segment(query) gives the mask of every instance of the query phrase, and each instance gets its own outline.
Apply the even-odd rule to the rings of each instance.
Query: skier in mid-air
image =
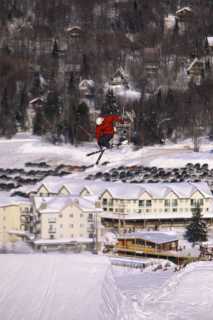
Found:
[[[104,147],[108,149],[110,148],[110,142],[113,137],[115,132],[114,125],[115,122],[123,123],[126,121],[121,116],[117,115],[105,115],[107,116],[99,117],[96,120],[96,135],[97,143],[101,150]]]

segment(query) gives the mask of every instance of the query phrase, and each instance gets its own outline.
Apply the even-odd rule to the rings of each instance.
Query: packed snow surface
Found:
[[[107,258],[88,255],[75,255],[55,254],[41,255],[43,254],[9,255],[0,255],[0,263],[1,267],[0,278],[0,319],[5,320],[16,319],[29,320],[81,320],[85,319],[90,320],[117,320],[119,314],[120,296],[112,275],[110,264]]]

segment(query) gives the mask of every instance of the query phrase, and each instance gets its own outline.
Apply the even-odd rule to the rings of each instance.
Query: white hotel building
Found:
[[[139,184],[116,182],[117,183],[98,181],[77,180],[70,177],[64,178],[48,179],[41,185],[37,186],[29,193],[43,196],[64,196],[73,195],[78,196],[95,201],[96,205],[102,208],[101,218],[103,223],[110,226],[120,223],[131,226],[137,225],[144,226],[152,225],[157,226],[161,224],[175,225],[187,223],[192,216],[192,212],[195,206],[199,205],[202,211],[202,215],[210,224],[213,220],[213,196],[207,183],[202,182],[198,183],[191,183],[187,182],[177,183],[149,183]]]

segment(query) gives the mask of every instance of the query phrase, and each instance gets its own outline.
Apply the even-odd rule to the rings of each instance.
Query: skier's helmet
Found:
[[[100,117],[99,116],[96,120],[96,125],[101,125],[104,120],[104,118]]]

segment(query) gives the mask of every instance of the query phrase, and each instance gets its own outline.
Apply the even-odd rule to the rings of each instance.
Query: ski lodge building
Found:
[[[21,232],[29,233],[34,236],[34,245],[39,246],[48,242],[48,244],[65,241],[69,244],[78,243],[98,243],[97,238],[101,239],[103,228],[117,228],[119,232],[134,231],[138,229],[149,228],[159,229],[161,225],[172,226],[180,226],[188,223],[196,206],[200,206],[203,218],[210,224],[213,220],[213,197],[208,184],[203,182],[197,183],[181,182],[183,183],[147,183],[139,184],[116,182],[117,183],[110,182],[74,179],[71,175],[64,178],[58,177],[47,178],[42,184],[35,185],[34,190],[28,190],[29,199],[16,201],[12,196],[8,202],[0,203],[0,225],[1,227],[0,242],[10,242],[12,237]],[[11,205],[11,201],[16,202]]]
[[[119,182],[115,183],[111,182],[76,180],[72,178],[61,179],[57,178],[54,180],[48,180],[30,192],[31,195],[44,196],[64,196],[75,195],[95,201],[96,205],[102,208],[101,219],[102,223],[107,226],[115,226],[122,225],[126,227],[145,227],[150,226],[158,227],[161,225],[182,225],[188,222],[192,215],[193,209],[199,204],[203,216],[210,224],[213,220],[213,197],[208,184],[203,182],[197,183],[181,182],[183,183],[146,183],[142,184],[124,183]]]

